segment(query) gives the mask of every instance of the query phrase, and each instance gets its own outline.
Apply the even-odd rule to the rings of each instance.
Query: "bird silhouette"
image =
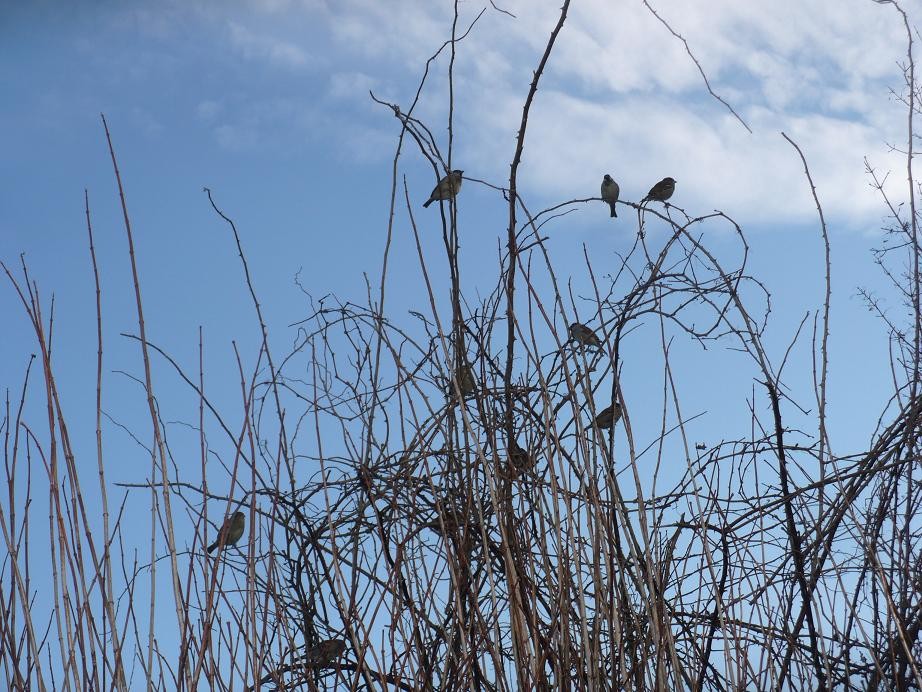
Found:
[[[469,365],[464,364],[460,364],[456,370],[457,385],[462,398],[466,399],[476,394],[477,390],[476,381]],[[450,399],[456,399],[455,381],[449,380],[447,387],[447,394]]]
[[[225,547],[237,543],[244,533],[245,523],[245,514],[241,511],[236,511],[232,516],[226,519],[219,532],[217,539],[206,549],[209,554],[216,549]]]
[[[609,174],[605,174],[601,186],[601,199],[610,205],[611,217],[617,217],[616,208],[616,202],[619,200],[620,188],[618,184]]]
[[[595,332],[587,326],[578,322],[570,324],[568,330],[570,338],[585,346],[592,346],[597,348],[601,348],[601,341]]]
[[[462,186],[463,174],[463,170],[454,170],[440,180],[431,193],[429,198],[422,206],[427,207],[435,201],[452,199],[457,195]]]
[[[622,415],[622,406],[617,402],[615,402],[603,410],[595,417],[594,422],[599,429],[612,429]]]
[[[666,177],[655,184],[650,190],[642,202],[650,200],[665,202],[672,196],[675,190],[676,180],[670,177]]]
[[[535,459],[527,450],[523,448],[514,440],[512,440],[508,452],[508,459],[510,472],[514,476],[524,472],[535,466]]]
[[[322,641],[308,650],[305,655],[305,663],[315,667],[320,667],[328,665],[340,657],[346,651],[346,642],[339,639],[331,639]]]

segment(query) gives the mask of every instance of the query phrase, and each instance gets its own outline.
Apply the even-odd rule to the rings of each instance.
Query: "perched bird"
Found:
[[[517,475],[532,468],[535,464],[535,459],[527,450],[523,448],[514,440],[512,439],[508,452],[509,469],[512,475]]]
[[[215,542],[208,546],[207,551],[210,555],[215,549],[235,544],[242,536],[244,532],[245,522],[245,514],[241,511],[236,511],[233,515],[226,520],[222,526]]]
[[[651,200],[664,202],[672,196],[675,190],[676,180],[670,177],[666,177],[658,182],[652,187],[643,201]]]
[[[432,521],[424,524],[424,526],[446,537],[453,535],[464,534],[468,533],[471,525],[467,512],[460,508],[452,504],[446,503],[441,508],[439,515]]]
[[[608,174],[606,174],[601,184],[601,197],[603,201],[609,204],[611,212],[611,217],[617,217],[616,210],[616,203],[619,199],[620,189],[618,183]]]
[[[477,393],[476,382],[470,367],[465,364],[459,364],[455,374],[457,379],[457,385],[463,398],[465,399]],[[455,384],[454,380],[449,380],[447,387],[447,394],[450,399],[455,399]]]
[[[424,203],[423,207],[428,207],[433,201],[446,200],[454,198],[460,190],[462,184],[463,170],[454,170],[449,174],[442,178],[433,190],[428,200]]]
[[[585,346],[593,346],[597,348],[601,348],[601,341],[594,331],[582,323],[576,322],[570,324],[568,329],[570,338]]]
[[[617,402],[614,403],[599,413],[594,419],[595,425],[602,429],[612,429],[622,415],[622,406]]]
[[[309,648],[305,655],[305,664],[316,667],[328,665],[343,655],[346,649],[346,642],[339,639],[324,640],[316,645]]]

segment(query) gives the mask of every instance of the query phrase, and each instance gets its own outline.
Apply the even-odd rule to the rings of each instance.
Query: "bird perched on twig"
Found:
[[[333,639],[322,641],[308,650],[305,655],[305,664],[316,667],[328,665],[340,657],[346,651],[346,642],[339,639]]]
[[[595,425],[602,429],[612,429],[622,415],[622,407],[618,402],[614,402],[613,404],[606,408],[597,415],[594,420]]]
[[[455,374],[457,381],[457,385],[462,398],[465,399],[477,393],[476,381],[469,365],[463,364],[459,364]],[[456,398],[455,389],[455,381],[449,380],[447,387],[447,394],[450,400]]]
[[[461,189],[463,174],[463,170],[454,170],[440,180],[433,190],[428,200],[424,203],[423,207],[427,207],[434,201],[453,199]]]
[[[643,202],[650,200],[666,202],[673,194],[675,190],[676,180],[670,177],[666,177],[655,184],[650,190],[647,195],[642,201]]]
[[[568,330],[570,338],[585,346],[592,346],[597,348],[601,348],[601,341],[594,331],[586,325],[578,322],[570,324]]]
[[[467,511],[451,502],[445,502],[434,520],[423,525],[445,537],[449,537],[455,535],[467,534],[471,528],[472,522]]]
[[[277,682],[283,673],[294,671],[299,667],[307,667],[318,670],[327,668],[345,653],[346,647],[346,642],[338,639],[324,640],[306,649],[302,657],[278,669],[271,671],[256,684],[246,688],[246,692],[255,692],[262,685],[267,685],[271,682]]]
[[[611,212],[611,217],[617,217],[616,210],[616,202],[618,201],[620,193],[620,188],[618,184],[609,174],[605,174],[601,186],[601,197],[603,201],[609,204]]]
[[[236,511],[232,516],[226,519],[219,532],[217,539],[206,549],[209,554],[216,549],[235,544],[243,536],[245,525],[245,514],[241,511]]]
[[[508,454],[509,470],[513,476],[517,475],[530,469],[535,465],[535,459],[527,450],[523,448],[514,440],[512,440],[509,447]]]

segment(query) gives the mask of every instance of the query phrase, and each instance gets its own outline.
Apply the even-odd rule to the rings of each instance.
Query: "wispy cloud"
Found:
[[[369,104],[368,92],[374,89],[377,82],[373,77],[362,72],[337,72],[330,76],[328,94],[330,98],[339,101],[353,101],[360,100],[362,104]]]
[[[314,60],[303,48],[296,44],[270,35],[254,33],[239,23],[232,21],[228,21],[228,30],[231,43],[246,59],[253,59],[264,60],[275,65],[290,69],[303,69],[314,65]]]
[[[899,139],[904,115],[887,97],[887,89],[902,82],[897,63],[904,52],[897,15],[871,2],[818,0],[807,4],[790,0],[755,5],[727,0],[710,0],[705,6],[677,0],[650,2],[688,40],[714,86],[755,129],[751,136],[710,96],[683,45],[640,3],[626,5],[594,0],[575,5],[534,106],[527,145],[524,180],[543,196],[565,198],[594,190],[601,170],[622,176],[622,193],[638,198],[659,178],[669,174],[681,180],[676,202],[709,208],[729,206],[744,216],[789,221],[812,219],[816,212],[795,153],[779,134],[783,130],[801,143],[831,218],[851,226],[876,225],[881,203],[867,184],[863,161],[866,154],[885,168],[898,165],[885,143]],[[504,3],[519,19],[489,14],[457,50],[455,112],[460,150],[485,176],[502,178],[531,72],[555,18],[555,7],[521,1]],[[451,28],[444,8],[415,5],[416,15],[350,12],[348,29],[338,31],[339,49],[354,60],[357,53],[394,51],[407,56],[434,50],[433,25],[447,37]],[[433,67],[430,98],[424,100],[421,114],[439,131],[445,104],[444,60]],[[355,51],[346,42],[358,38],[371,40]]]
[[[623,196],[639,198],[654,181],[668,174],[680,180],[676,202],[702,208],[727,207],[749,218],[804,220],[815,214],[795,154],[779,134],[783,129],[802,144],[831,217],[852,225],[876,225],[880,204],[867,184],[863,161],[866,155],[885,170],[896,164],[886,145],[902,140],[904,113],[887,95],[902,83],[898,64],[905,52],[899,19],[893,11],[866,0],[783,0],[757,4],[726,0],[690,3],[685,0],[650,0],[652,6],[688,41],[714,87],[755,130],[751,136],[709,95],[685,48],[640,2],[615,4],[607,0],[585,0],[574,5],[534,105],[522,181],[543,197],[562,199],[595,191],[601,171],[620,176]],[[220,37],[240,59],[269,71],[270,88],[253,89],[239,82],[232,93],[199,102],[195,114],[212,125],[219,144],[236,149],[295,146],[326,134],[345,154],[365,161],[392,155],[385,141],[393,122],[368,102],[369,87],[407,104],[412,97],[426,59],[451,35],[451,3],[363,0],[252,0],[241,9],[223,11],[213,6],[199,18],[221,28]],[[556,4],[506,0],[501,5],[517,15],[517,20],[489,9],[468,38],[456,47],[455,76],[456,154],[464,157],[472,174],[502,181],[518,123],[521,103],[557,12]],[[448,52],[431,66],[426,90],[417,112],[439,134],[445,131]],[[481,6],[462,2],[459,26],[465,29]]]
[[[276,97],[269,99],[237,99],[221,104],[199,104],[197,111],[205,118],[212,113],[213,132],[218,145],[230,150],[251,152],[259,151],[281,155],[299,150],[298,143],[302,138],[300,131],[312,111],[309,103],[302,99]]]

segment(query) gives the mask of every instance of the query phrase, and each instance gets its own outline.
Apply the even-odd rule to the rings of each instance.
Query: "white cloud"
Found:
[[[786,0],[757,4],[726,0],[650,0],[655,10],[688,40],[715,90],[724,96],[755,131],[750,136],[722,105],[712,99],[685,48],[645,7],[598,0],[574,5],[533,107],[522,179],[543,197],[565,199],[594,191],[603,170],[621,176],[622,194],[639,198],[657,179],[670,174],[680,181],[676,202],[702,212],[720,206],[752,220],[802,221],[814,219],[816,212],[797,154],[779,134],[784,129],[804,149],[828,219],[855,227],[877,222],[881,203],[867,184],[863,160],[869,154],[885,168],[902,164],[888,152],[885,142],[900,140],[905,113],[886,98],[886,86],[900,86],[902,78],[896,64],[905,51],[898,14],[864,0]],[[557,5],[521,1],[502,4],[519,17],[515,21],[490,13],[458,49],[456,84],[456,141],[479,174],[500,181],[505,177],[522,104],[532,72],[556,19]],[[351,15],[349,37],[374,34],[377,42],[409,56],[415,50],[407,43],[433,44],[416,29],[402,34],[397,22],[377,13],[373,21],[358,13]],[[438,133],[445,115],[444,65],[437,65],[422,115]],[[442,8],[426,13],[420,5],[414,26],[441,23],[442,35],[449,31]]]
[[[685,47],[639,2],[584,1],[574,4],[538,93],[530,123],[522,181],[543,197],[562,199],[594,193],[601,171],[620,176],[623,196],[638,198],[658,179],[669,174],[680,180],[676,202],[703,211],[719,206],[749,219],[813,220],[815,212],[797,155],[779,134],[784,129],[803,146],[829,218],[854,226],[877,222],[881,204],[868,187],[862,159],[867,155],[884,169],[898,164],[885,145],[903,140],[905,112],[887,96],[887,88],[903,85],[898,63],[905,54],[900,17],[889,8],[864,0],[776,0],[770,4],[725,0],[649,0],[656,11],[686,38],[714,87],[755,130],[751,136],[708,92]],[[251,0],[260,21],[227,20],[231,44],[244,56],[285,70],[326,67],[327,84],[310,102],[286,110],[256,103],[218,106],[204,101],[196,111],[202,119],[228,118],[215,133],[225,146],[254,147],[291,135],[304,141],[323,130],[359,159],[389,158],[392,148],[385,145],[391,114],[367,103],[368,88],[390,94],[407,106],[428,58],[451,33],[451,4],[404,0],[382,3],[377,0]],[[515,20],[490,9],[456,50],[455,79],[456,156],[464,156],[470,173],[500,182],[505,178],[528,84],[558,14],[558,3],[506,0],[501,5],[518,16]],[[417,114],[443,139],[447,109],[447,51],[433,64]],[[482,6],[461,2],[460,28],[465,29]],[[304,26],[311,27],[312,37],[297,38]],[[301,46],[311,45],[316,58]]]
[[[673,202],[695,215],[719,208],[745,223],[813,221],[817,212],[797,153],[780,135],[782,129],[800,145],[806,156],[828,221],[850,227],[863,226],[880,216],[880,201],[867,184],[863,161],[865,154],[876,151],[878,163],[894,168],[902,164],[895,157],[886,154],[879,131],[868,124],[818,115],[782,118],[765,108],[749,113],[754,134],[748,134],[733,117],[718,110],[687,108],[666,94],[658,98],[637,94],[614,102],[591,103],[560,92],[545,92],[531,115],[521,180],[526,197],[565,199],[595,195],[601,173],[609,172],[621,183],[622,199],[638,201],[655,182],[668,175],[679,181]],[[497,154],[495,143],[508,131],[509,122],[485,121],[479,130],[467,125],[466,150],[477,172],[503,180],[512,142]],[[493,105],[514,119],[518,99],[509,96],[506,103]]]
[[[415,0],[392,0],[388,2],[377,0],[339,0],[330,4],[327,13],[318,13],[318,18],[326,19],[328,32],[338,42],[339,47],[355,55],[362,55],[377,60],[383,57],[390,61],[397,59],[405,65],[412,65],[415,69],[450,36],[450,23],[446,24],[448,5],[436,2],[419,2]]]

